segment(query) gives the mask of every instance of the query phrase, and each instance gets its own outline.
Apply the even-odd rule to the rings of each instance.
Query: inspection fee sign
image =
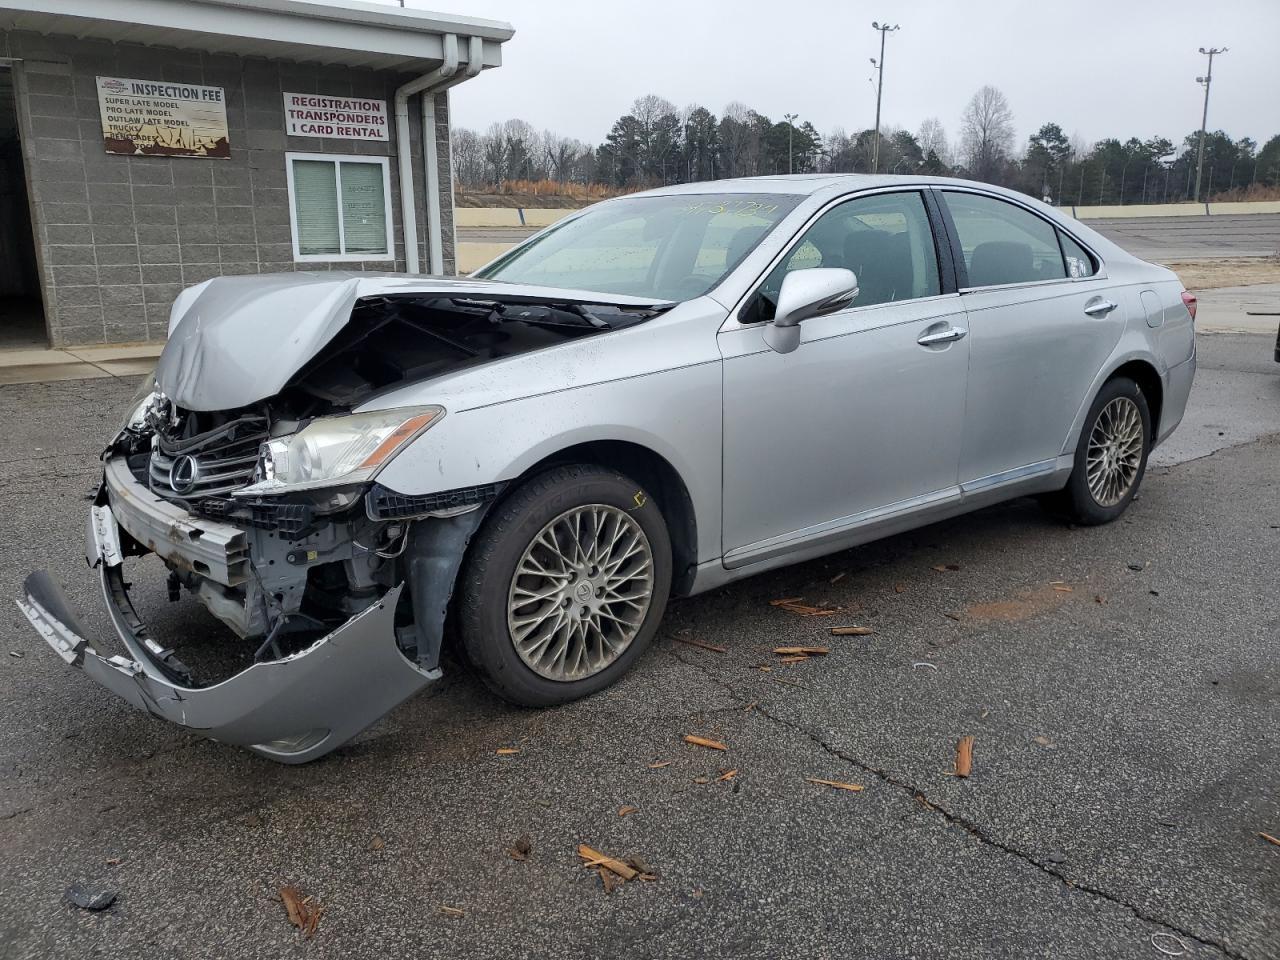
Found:
[[[96,80],[105,150],[112,154],[190,157],[229,158],[230,152],[224,90],[220,87],[150,80],[98,76]]]
[[[348,139],[386,141],[389,139],[387,117],[387,104],[385,100],[292,93],[283,93],[286,121],[286,131],[288,135]]]

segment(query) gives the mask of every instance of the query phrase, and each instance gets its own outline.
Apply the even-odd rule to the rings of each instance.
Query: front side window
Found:
[[[819,267],[838,267],[853,270],[860,290],[852,306],[859,307],[937,295],[941,293],[935,244],[924,202],[919,192],[900,192],[874,195],[848,201],[829,210],[810,226],[779,264],[772,270],[739,319],[744,324],[772,319],[781,287],[786,275],[794,270]]]
[[[752,194],[676,195],[625,198],[605,203],[554,227],[475,274],[484,279],[586,290],[677,301],[699,297],[720,282],[800,200],[800,196]]]
[[[352,159],[303,154],[288,154],[286,158],[295,261],[330,261],[393,260],[388,162],[386,158]]]
[[[1057,242],[1057,232],[1052,225],[1020,207],[1005,201],[982,195],[948,191],[943,194],[956,228],[968,274],[967,287],[979,287],[1060,279],[1066,276],[1062,252]]]

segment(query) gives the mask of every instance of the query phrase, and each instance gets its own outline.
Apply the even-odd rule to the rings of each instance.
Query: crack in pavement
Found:
[[[732,685],[714,674],[708,667],[685,658],[673,649],[665,649],[675,659],[702,672],[707,678],[742,704],[753,703],[755,712],[777,725],[805,737],[829,754],[906,793],[928,810],[936,812],[948,822],[957,825],[983,844],[1015,857],[1024,863],[1060,881],[1073,890],[1079,890],[1129,911],[1138,919],[1201,945],[1218,951],[1233,960],[1250,960],[1247,956],[1218,942],[1148,913],[1141,907],[1097,887],[1071,879],[1033,856],[991,835],[981,825],[930,800],[924,791],[909,781],[857,758],[830,744],[818,734],[795,722],[775,714],[757,700],[749,701]]]

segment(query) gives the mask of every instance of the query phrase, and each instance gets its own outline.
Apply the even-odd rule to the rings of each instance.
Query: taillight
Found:
[[[1193,293],[1184,290],[1181,295],[1181,299],[1187,309],[1193,322],[1195,321],[1197,310],[1197,297]]]

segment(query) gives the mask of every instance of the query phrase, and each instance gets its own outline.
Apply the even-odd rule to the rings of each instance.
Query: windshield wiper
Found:
[[[492,323],[513,322],[522,322],[530,325],[564,329],[581,329],[585,327],[598,330],[610,330],[613,326],[598,317],[582,304],[545,305],[541,304],[511,304],[494,301],[460,298],[453,298],[452,302],[459,306],[481,307],[489,310],[488,318]]]

